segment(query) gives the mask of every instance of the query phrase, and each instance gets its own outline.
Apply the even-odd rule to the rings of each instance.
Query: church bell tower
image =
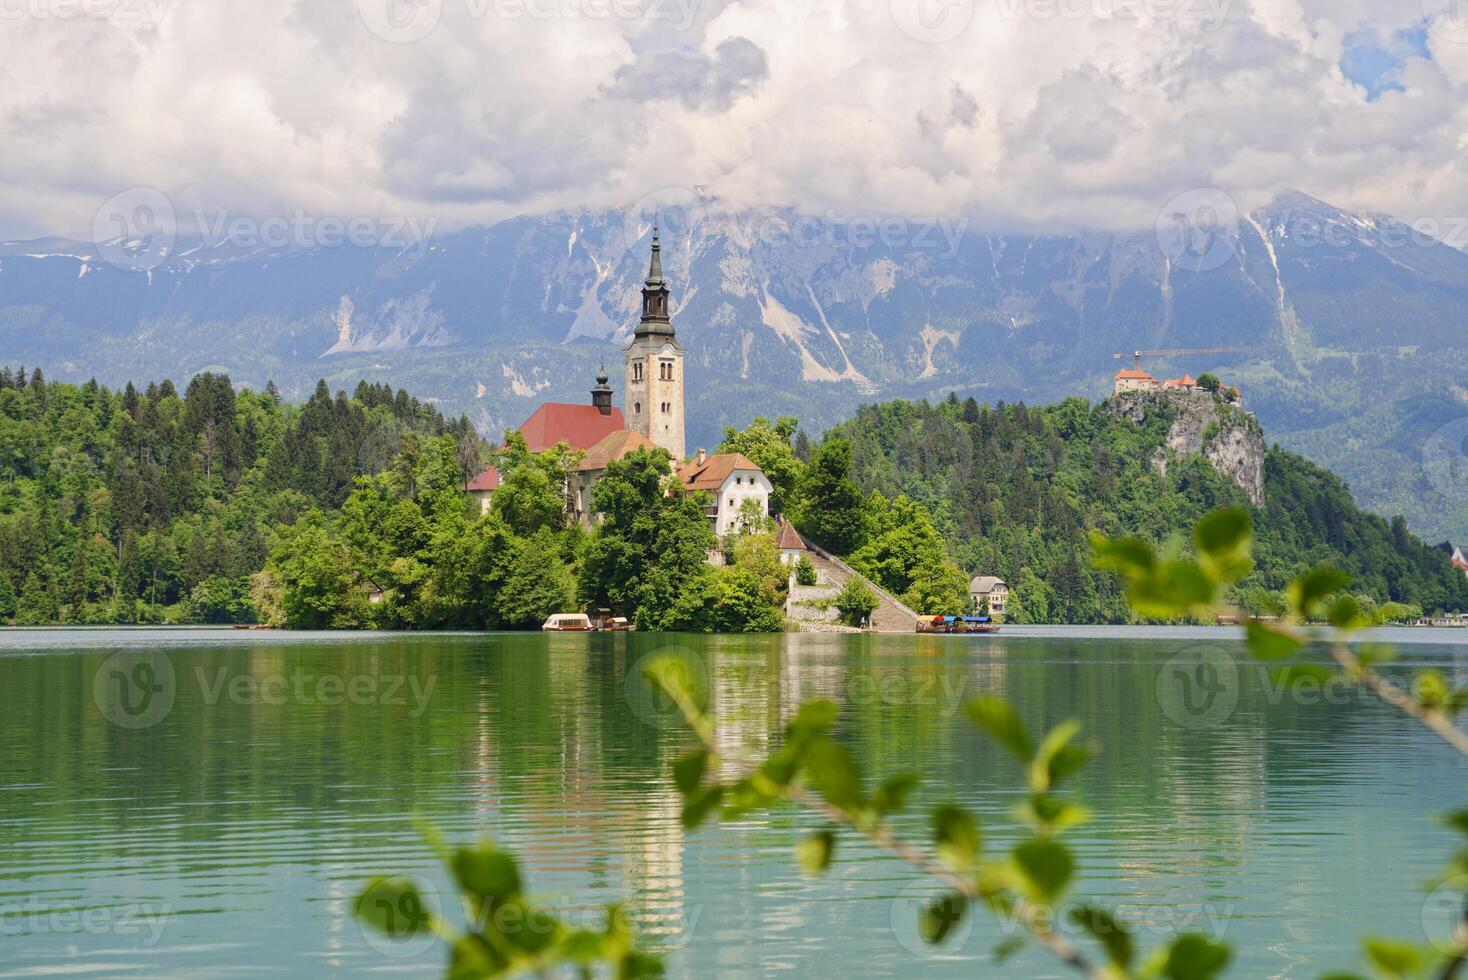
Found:
[[[658,227],[654,223],[650,269],[642,293],[642,313],[631,344],[626,350],[626,379],[624,409],[627,427],[640,432],[656,445],[668,450],[676,464],[685,459],[684,350],[677,342],[670,317],[669,291],[662,270]]]

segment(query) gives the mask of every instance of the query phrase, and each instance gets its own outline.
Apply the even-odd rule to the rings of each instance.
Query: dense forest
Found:
[[[491,448],[464,418],[450,419],[403,391],[363,383],[350,395],[320,385],[304,405],[283,404],[274,390],[236,390],[226,376],[200,373],[180,393],[167,381],[139,389],[49,383],[40,372],[0,368],[0,619],[28,625],[57,623],[266,622],[308,628],[527,628],[556,611],[605,608],[626,614],[647,630],[780,630],[786,583],[769,522],[750,517],[737,537],[715,541],[696,498],[668,492],[669,459],[661,452],[638,452],[614,464],[593,495],[604,523],[589,532],[565,517],[563,477],[579,458],[567,449],[534,456],[513,433]],[[1011,619],[1023,622],[1117,622],[1128,616],[1114,578],[1090,567],[1089,531],[1167,539],[1215,505],[1244,502],[1243,493],[1201,458],[1182,459],[1163,476],[1148,461],[1167,435],[1166,417],[1137,424],[1077,399],[1043,408],[950,401],[937,405],[899,402],[870,406],[812,446],[793,419],[765,420],[726,433],[720,452],[742,452],[764,468],[775,488],[771,509],[790,516],[804,532],[922,613],[964,611],[969,574],[999,574],[1013,586]],[[1254,612],[1270,612],[1286,579],[1318,561],[1334,561],[1357,576],[1359,592],[1373,604],[1408,603],[1430,610],[1468,608],[1468,579],[1452,571],[1445,555],[1414,540],[1400,519],[1390,522],[1358,510],[1339,479],[1275,448],[1266,456],[1266,504],[1256,511],[1259,566],[1237,595]],[[489,462],[499,467],[503,481],[484,514],[463,494],[464,483]],[[723,552],[723,567],[705,564],[709,552]]]
[[[1012,587],[1011,618],[1023,622],[1121,622],[1128,610],[1113,577],[1091,567],[1088,532],[1137,535],[1161,543],[1220,504],[1250,506],[1246,494],[1199,455],[1176,460],[1163,476],[1151,461],[1163,445],[1172,419],[1164,411],[1139,424],[1102,406],[1073,398],[1053,406],[987,405],[952,398],[940,404],[897,402],[868,406],[829,435],[851,443],[853,479],[866,491],[909,498],[926,509],[953,556],[967,571],[1002,576]],[[1447,554],[1414,538],[1401,517],[1389,521],[1360,509],[1337,476],[1275,446],[1264,457],[1265,501],[1254,512],[1257,531],[1255,572],[1237,587],[1235,599],[1256,615],[1277,612],[1280,591],[1291,578],[1321,561],[1336,564],[1356,578],[1354,589],[1374,606],[1392,602],[1432,611],[1468,610],[1468,578],[1453,569]]]

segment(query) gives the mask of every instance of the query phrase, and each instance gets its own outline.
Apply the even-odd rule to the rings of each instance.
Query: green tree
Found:
[[[15,616],[16,610],[17,598],[11,577],[4,570],[0,568],[0,621],[7,621]]]
[[[802,555],[797,561],[795,567],[796,584],[807,587],[814,586],[818,583],[818,572],[808,556]]]
[[[741,453],[761,468],[772,484],[769,508],[770,514],[785,514],[792,505],[805,467],[797,457],[792,441],[798,429],[797,419],[783,416],[772,423],[766,418],[757,417],[742,431],[726,427],[718,453]]]
[[[681,595],[707,572],[707,555],[718,546],[699,497],[686,495],[671,476],[669,455],[663,449],[637,451],[611,464],[593,492],[593,506],[603,519],[585,548],[579,579],[580,597],[588,607],[612,609],[632,617],[640,629],[665,630],[680,625],[673,615]]]
[[[850,626],[860,626],[880,605],[879,599],[875,592],[859,577],[851,577],[832,600],[844,623]]]
[[[551,614],[572,611],[576,592],[576,579],[559,552],[560,541],[555,531],[543,527],[532,538],[518,542],[515,549],[516,553],[507,570],[504,583],[498,594],[496,608],[503,623],[512,628],[538,628]]]
[[[866,497],[852,478],[852,446],[844,438],[831,438],[815,449],[799,485],[800,506],[798,526],[823,548],[840,555],[849,555],[863,545],[868,533],[868,514]]]
[[[1197,378],[1197,385],[1200,389],[1215,393],[1219,391],[1221,387],[1220,379],[1214,373],[1204,373]]]
[[[281,604],[290,627],[299,629],[354,628],[367,625],[369,618],[366,596],[359,585],[359,573],[345,544],[330,531],[323,513],[312,510],[292,527],[281,529],[277,543],[270,556],[271,569],[281,586]]]
[[[33,572],[26,576],[21,593],[16,604],[15,617],[17,625],[26,626],[47,625],[52,623],[55,618],[54,604],[49,593],[38,576]]]

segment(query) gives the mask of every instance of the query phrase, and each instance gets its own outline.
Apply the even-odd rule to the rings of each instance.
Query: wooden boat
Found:
[[[553,632],[591,632],[593,628],[590,618],[584,614],[554,614],[541,627],[542,631]]]
[[[992,622],[989,617],[977,616],[956,617],[952,616],[936,616],[921,618],[916,622],[916,631],[920,633],[965,634],[991,634],[999,632],[1000,626]]]

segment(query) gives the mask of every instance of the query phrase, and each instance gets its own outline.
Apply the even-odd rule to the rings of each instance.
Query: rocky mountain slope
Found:
[[[809,219],[788,211],[726,213],[695,199],[662,212],[665,267],[673,283],[679,336],[689,351],[690,445],[713,444],[721,428],[760,414],[796,414],[815,432],[875,398],[960,396],[1035,403],[1108,393],[1115,353],[1150,347],[1238,347],[1239,353],[1147,364],[1157,372],[1215,371],[1243,387],[1246,403],[1276,437],[1345,475],[1368,506],[1405,513],[1423,534],[1439,537],[1468,531],[1468,492],[1429,476],[1420,459],[1428,435],[1468,413],[1468,256],[1426,233],[1387,216],[1353,214],[1292,194],[1263,210],[1173,244],[1153,231],[1051,237],[987,233],[959,222],[864,223]],[[0,342],[8,360],[41,364],[57,378],[183,377],[211,368],[256,386],[272,376],[287,396],[306,397],[316,378],[385,380],[430,395],[446,413],[464,411],[486,432],[517,424],[544,398],[582,399],[600,360],[612,360],[633,323],[651,223],[647,214],[613,212],[525,218],[388,247],[247,248],[179,243],[146,272],[111,266],[116,248],[57,241],[0,244]]]

